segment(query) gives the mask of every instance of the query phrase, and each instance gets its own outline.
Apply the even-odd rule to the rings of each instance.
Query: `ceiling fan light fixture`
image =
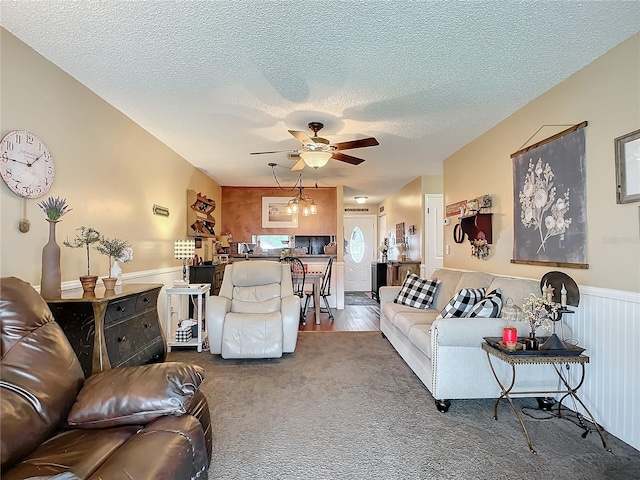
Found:
[[[358,196],[354,197],[357,204],[365,204],[368,198],[367,196]]]
[[[304,160],[305,164],[313,168],[320,168],[325,166],[331,158],[333,154],[331,151],[304,151],[300,153],[300,157]]]

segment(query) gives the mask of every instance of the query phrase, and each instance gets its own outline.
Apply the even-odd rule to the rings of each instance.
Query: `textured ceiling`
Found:
[[[280,182],[289,186],[297,177],[288,170],[295,163],[284,154],[249,156],[252,151],[297,149],[300,145],[286,130],[305,130],[311,120],[326,124],[320,135],[335,143],[375,135],[381,146],[344,152],[367,160],[360,167],[333,161],[317,172],[318,186],[345,185],[345,199],[362,193],[377,202],[420,175],[440,175],[442,160],[518,109],[640,30],[640,5],[637,1],[479,2],[334,1],[310,2],[182,1],[126,2],[86,0],[79,2],[49,0],[45,2],[1,0],[0,9],[1,25],[106,100],[222,185],[275,186],[268,162],[277,162]],[[317,177],[305,168],[304,186],[311,186]]]

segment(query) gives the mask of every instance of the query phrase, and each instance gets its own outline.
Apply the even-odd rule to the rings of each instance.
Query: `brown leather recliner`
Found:
[[[0,279],[1,360],[0,367],[0,445],[2,480],[37,478],[55,478],[108,480],[173,479],[179,480],[206,478],[212,447],[209,411],[206,400],[199,387],[203,379],[203,371],[199,366],[173,362],[107,370],[85,379],[77,357],[42,297],[27,283],[14,277]]]

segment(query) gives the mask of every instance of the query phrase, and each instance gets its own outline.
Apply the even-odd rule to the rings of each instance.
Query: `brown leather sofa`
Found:
[[[173,479],[180,480],[206,478],[212,450],[211,431],[208,405],[199,387],[203,379],[203,371],[199,366],[173,362],[107,370],[85,379],[77,357],[42,297],[27,283],[14,277],[0,279],[1,360],[0,371],[1,480],[28,479],[92,479],[110,480]]]

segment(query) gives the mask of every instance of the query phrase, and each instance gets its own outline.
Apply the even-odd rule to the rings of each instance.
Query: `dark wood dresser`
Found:
[[[96,288],[95,294],[80,293],[65,295],[60,299],[51,299],[47,302],[57,322],[64,331],[79,359],[86,377],[94,373],[113,368],[163,362],[166,357],[166,342],[160,325],[157,304],[162,284],[124,284],[115,288],[115,292],[106,292],[103,287]]]
[[[207,265],[189,266],[189,283],[195,284],[204,283],[210,283],[211,287],[210,291],[210,295],[218,295],[224,275],[224,270],[227,264],[213,264]]]
[[[379,302],[379,288],[387,285],[387,262],[372,262],[371,265],[372,270],[371,275],[371,288],[372,298]]]

